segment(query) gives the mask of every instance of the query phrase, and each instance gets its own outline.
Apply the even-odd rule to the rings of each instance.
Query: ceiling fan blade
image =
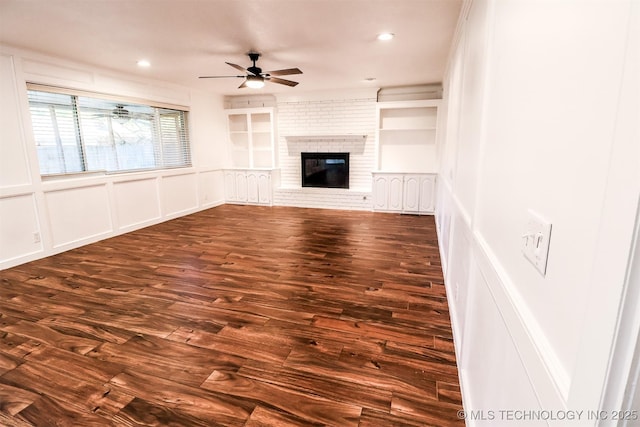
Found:
[[[239,88],[243,88],[247,87],[247,82],[246,80],[237,88],[241,89]]]
[[[264,74],[268,74],[274,76],[288,75],[299,74],[303,74],[303,72],[298,68],[288,68],[290,69],[285,69],[270,71]]]
[[[227,62],[225,63],[237,69],[238,70],[246,73],[247,71],[246,69],[236,64],[230,63],[231,62]]]
[[[200,76],[199,78],[203,79],[214,78],[243,78],[247,76],[237,75],[235,76]]]
[[[292,87],[298,85],[298,82],[293,81],[279,78],[273,77],[266,78],[271,82],[277,83],[285,85]]]

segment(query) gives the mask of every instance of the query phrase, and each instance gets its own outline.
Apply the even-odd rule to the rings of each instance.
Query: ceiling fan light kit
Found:
[[[238,87],[241,88],[247,87],[257,89],[264,87],[266,81],[268,81],[292,87],[296,86],[298,82],[280,78],[274,76],[292,75],[297,74],[302,74],[301,70],[297,68],[292,68],[263,72],[262,69],[256,66],[256,62],[261,54],[252,52],[248,54],[249,57],[253,64],[253,65],[247,68],[226,61],[226,63],[236,69],[245,73],[245,75],[227,76],[201,76],[202,79],[209,78],[243,78],[246,80]]]
[[[255,89],[259,89],[265,86],[264,80],[261,76],[249,75],[247,76],[246,85],[247,87]]]

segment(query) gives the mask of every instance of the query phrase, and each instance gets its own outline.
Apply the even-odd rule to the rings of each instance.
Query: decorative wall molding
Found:
[[[449,273],[445,275],[445,280],[452,319],[451,319],[459,365],[461,385],[465,407],[474,408],[471,402],[484,400],[478,396],[473,396],[472,392],[475,388],[468,384],[468,375],[464,374],[467,368],[464,364],[467,359],[482,356],[477,354],[469,354],[469,345],[464,330],[472,320],[473,303],[465,305],[453,298],[457,290],[450,269],[463,269],[465,265],[478,273],[481,277],[480,283],[485,283],[496,305],[485,309],[496,310],[509,333],[509,342],[503,345],[515,347],[530,383],[531,391],[538,400],[535,404],[543,408],[559,410],[566,410],[568,406],[567,399],[570,387],[570,375],[563,367],[548,340],[523,301],[508,275],[484,238],[477,230],[473,230],[468,218],[448,184],[440,180],[438,185],[441,199],[445,198],[450,202],[445,204],[439,203],[437,207],[436,224],[441,251],[442,263],[448,265]],[[466,251],[451,237],[455,229],[470,237],[469,247]],[[450,217],[451,227],[446,227],[441,221]],[[449,251],[442,250],[448,245]]]
[[[285,136],[289,155],[293,156],[297,156],[302,152],[347,152],[355,154],[364,154],[367,135],[353,134],[344,134],[342,135],[295,135]]]
[[[529,376],[543,407],[563,410],[567,409],[567,401],[570,385],[570,376],[563,367],[547,338],[506,274],[481,235],[476,230],[474,234],[474,256],[496,302],[497,307],[505,321],[524,364],[528,369]]]

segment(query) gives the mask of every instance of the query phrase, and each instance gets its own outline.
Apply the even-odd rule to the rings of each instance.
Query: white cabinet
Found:
[[[381,211],[402,211],[403,203],[403,174],[374,174],[373,179],[373,202],[374,210]]]
[[[224,171],[225,187],[225,198],[227,203],[246,204],[252,204],[271,205],[272,201],[272,176],[276,172],[272,170],[238,169]]]
[[[274,108],[260,108],[232,109],[226,111],[228,128],[230,161],[231,169],[224,170],[225,184],[225,198],[228,203],[272,205],[272,177],[277,176],[275,168],[276,160],[274,121]]]
[[[376,169],[380,171],[391,172],[435,173],[437,169],[437,153],[436,136],[439,100],[422,100],[418,101],[404,101],[380,102],[376,104],[377,116],[376,147]]]
[[[373,175],[373,207],[374,211],[388,212],[396,212],[416,214],[433,214],[435,206],[434,198],[435,180],[436,174],[407,174],[376,172]]]
[[[237,109],[227,110],[227,119],[229,138],[230,166],[236,168],[273,168],[276,164],[275,152],[274,115],[273,108],[252,108],[248,109]]]

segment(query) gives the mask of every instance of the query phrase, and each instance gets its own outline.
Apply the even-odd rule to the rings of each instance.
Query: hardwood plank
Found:
[[[21,358],[40,348],[41,342],[6,332],[0,331],[0,351],[6,355]]]
[[[336,379],[332,376],[299,371],[295,369],[284,367],[276,369],[268,365],[256,363],[248,363],[239,370],[238,375],[249,378],[314,395],[339,402],[386,411],[390,411],[391,392],[354,382]]]
[[[58,405],[74,413],[91,413],[95,406],[93,402],[96,397],[104,393],[102,382],[85,380],[80,376],[75,376],[70,372],[63,372],[36,362],[28,362],[21,365],[0,377],[0,382],[15,388],[20,388],[29,392],[49,396],[55,399]]]
[[[0,413],[5,413],[13,416],[34,402],[40,396],[37,394],[18,387],[14,387],[0,382]]]
[[[452,403],[460,405],[462,404],[462,399],[460,387],[458,383],[450,383],[439,381],[437,383],[437,396],[439,401]]]
[[[10,354],[4,353],[0,348],[0,376],[6,372],[10,371],[10,370],[14,369],[22,363],[21,357],[14,356]]]
[[[100,322],[92,321],[83,316],[80,320],[74,317],[58,316],[43,318],[36,323],[43,325],[63,334],[75,336],[103,342],[110,342],[120,344],[128,340],[135,335],[135,332],[129,331]]]
[[[56,331],[48,327],[38,324],[22,320],[12,325],[3,326],[1,330],[25,337],[46,344],[63,349],[67,349],[82,354],[87,353],[98,345],[99,341],[67,335]]]
[[[301,419],[274,409],[257,406],[252,413],[250,417],[244,425],[244,427],[302,427],[321,426],[318,423],[306,421]]]
[[[114,416],[113,420],[117,425],[144,426],[166,426],[166,425],[214,427],[221,426],[225,424],[212,423],[184,413],[159,405],[155,405],[138,398],[135,398],[116,415]]]
[[[27,355],[24,358],[27,363],[36,363],[58,372],[62,375],[70,376],[80,381],[88,381],[100,384],[104,383],[124,369],[123,365],[106,361],[97,361],[89,357],[91,354],[83,355],[49,346],[42,346]],[[68,371],[67,366],[73,366],[73,371]]]
[[[238,370],[246,359],[216,351],[200,348],[174,341],[160,339],[156,337],[139,335],[120,345],[109,343],[103,344],[87,355],[91,358],[125,367],[129,370],[167,379],[186,385],[197,387],[204,382],[211,372],[217,369],[222,370]],[[115,372],[110,377],[114,376],[119,372]]]
[[[383,340],[392,339],[419,345],[430,340],[430,335],[426,332],[410,330],[393,325],[372,321],[366,319],[359,321],[327,318],[318,315],[313,322],[314,327],[329,329],[340,332],[349,332],[366,337]]]
[[[394,394],[391,405],[391,414],[405,416],[420,421],[425,425],[438,427],[461,426],[465,425],[464,419],[458,419],[457,412],[459,409],[459,405],[451,404],[447,404],[439,401],[423,400],[416,399],[415,396],[410,398],[405,395]]]
[[[395,377],[392,373],[380,372],[373,360],[369,364],[363,363],[360,359],[350,360],[346,358],[340,358],[336,359],[322,354],[314,354],[298,349],[293,349],[283,366],[298,371],[333,378],[346,382],[359,383],[375,389],[388,391],[405,390],[407,394],[425,395],[435,398],[436,392],[435,381],[410,378],[408,382],[402,378]]]
[[[409,416],[405,416],[404,414],[390,414],[389,411],[382,411],[365,408],[362,414],[359,427],[379,427],[383,426],[388,427],[430,427],[421,420],[419,421],[413,419]],[[439,427],[437,424],[431,427]]]
[[[350,427],[357,427],[361,409],[357,406],[330,400],[311,394],[301,393],[297,391],[264,382],[243,377],[235,374],[218,371],[214,371],[208,379],[202,384],[202,388],[230,395],[249,399],[263,405],[275,407],[288,414],[294,415],[306,420],[320,424]]]
[[[17,414],[14,419],[21,422],[27,423],[27,425],[41,426],[74,427],[80,426],[87,427],[103,427],[106,425],[113,425],[110,421],[88,411],[83,411],[76,407],[58,401],[46,395],[39,397],[36,401]]]
[[[35,427],[34,424],[24,421],[18,419],[5,414],[0,411],[0,424],[4,427]]]
[[[290,349],[279,345],[266,342],[257,344],[248,340],[234,338],[229,334],[222,335],[209,333],[204,331],[184,330],[181,328],[167,338],[167,339],[186,343],[189,345],[213,350],[230,355],[260,361],[267,361],[276,365],[281,365],[284,361],[289,353]]]
[[[144,400],[154,405],[162,406],[171,410],[190,415],[206,422],[234,425],[242,425],[248,418],[255,406],[252,402],[226,395],[211,392],[202,388],[186,386],[164,379],[139,373],[134,374],[125,372],[113,378],[109,383],[113,388],[118,389]]]

